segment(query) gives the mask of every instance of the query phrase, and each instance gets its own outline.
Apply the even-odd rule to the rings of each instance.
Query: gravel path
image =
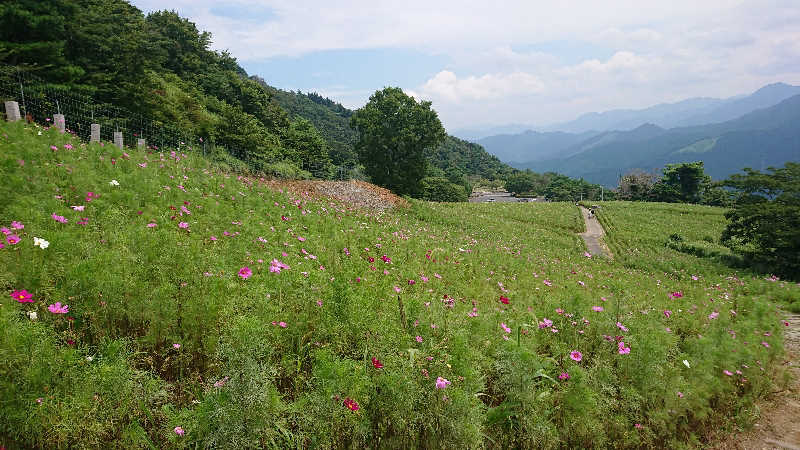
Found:
[[[726,436],[718,436],[719,440],[710,447],[720,450],[781,449],[800,450],[800,315],[787,313],[784,320],[789,324],[784,333],[784,346],[786,353],[783,365],[791,374],[793,378],[788,386],[779,386],[777,392],[758,404],[760,416],[751,430],[745,433],[737,433]]]
[[[602,239],[605,234],[603,227],[599,222],[596,217],[590,218],[589,216],[590,210],[582,206],[580,208],[586,227],[586,232],[579,234],[585,241],[588,251],[593,256],[604,256],[612,259],[612,255],[602,241]]]

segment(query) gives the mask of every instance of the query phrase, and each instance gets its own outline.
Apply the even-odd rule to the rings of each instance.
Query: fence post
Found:
[[[57,128],[59,132],[64,133],[66,128],[65,127],[65,116],[62,114],[54,114],[53,119],[55,127]]]
[[[92,125],[91,123],[91,131],[90,142],[100,142],[100,124],[93,123]]]
[[[137,148],[142,149],[146,147],[146,140],[142,138],[138,138],[140,139],[137,139]]]
[[[114,145],[121,149],[123,148],[123,133],[119,131],[115,131],[113,134]]]
[[[6,117],[8,122],[14,122],[20,120],[21,118],[18,102],[14,101],[5,101],[5,107]]]

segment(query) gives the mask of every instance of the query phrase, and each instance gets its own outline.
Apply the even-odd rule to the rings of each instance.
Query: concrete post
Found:
[[[91,131],[90,142],[100,142],[100,124],[93,124],[95,123],[91,124]]]
[[[5,101],[5,107],[6,117],[8,122],[14,122],[19,120],[22,118],[20,113],[19,106],[18,102],[14,101]]]
[[[65,131],[65,116],[62,114],[54,114],[53,119],[55,127],[60,131],[58,132],[64,133]]]
[[[113,133],[114,146],[115,145],[122,150],[123,147],[123,133],[118,131]]]
[[[137,139],[137,148],[142,149],[146,147],[146,143],[145,139],[141,138]]]

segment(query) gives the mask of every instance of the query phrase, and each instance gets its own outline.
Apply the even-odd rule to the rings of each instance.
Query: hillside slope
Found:
[[[800,119],[800,94],[771,107],[754,111],[736,119],[721,123],[664,130],[651,126],[643,133],[643,127],[629,132],[606,132],[564,151],[570,157],[522,164],[518,165],[538,171],[551,170],[610,186],[615,186],[619,176],[632,169],[656,170],[668,163],[690,162],[700,160],[704,161],[707,173],[716,179],[722,179],[747,167],[759,169],[770,166],[781,166],[787,161],[800,161],[800,129],[796,125]]]
[[[626,245],[654,251],[654,266],[584,257],[579,212],[572,203],[512,204],[431,204],[415,201],[405,208],[373,210],[261,179],[235,175],[185,149],[154,151],[119,149],[108,143],[87,145],[53,130],[19,123],[0,126],[0,227],[3,237],[0,258],[0,447],[308,447],[422,447],[438,443],[459,448],[672,447],[698,443],[708,427],[751,421],[748,409],[756,398],[777,388],[770,377],[780,366],[782,324],[775,318],[772,298],[798,296],[797,287],[734,272],[716,262],[675,252],[635,232]],[[720,230],[721,209],[673,206],[675,213],[656,223],[658,236],[676,231],[693,241]],[[609,234],[627,230],[652,204],[618,204],[634,218],[614,218]]]

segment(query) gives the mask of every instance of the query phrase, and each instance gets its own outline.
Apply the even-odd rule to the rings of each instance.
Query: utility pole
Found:
[[[604,188],[605,187],[601,186],[601,202],[605,200],[603,200],[604,198]]]

